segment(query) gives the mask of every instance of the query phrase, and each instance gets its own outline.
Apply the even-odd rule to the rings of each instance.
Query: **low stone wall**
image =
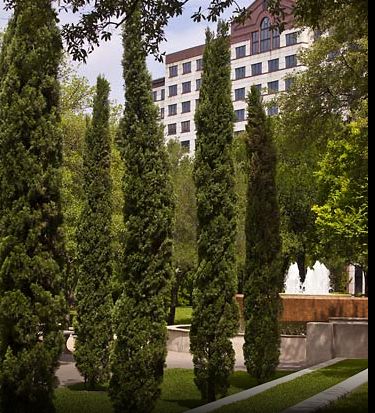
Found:
[[[293,364],[303,366],[306,361],[306,336],[282,336],[281,341],[281,349],[280,364]],[[174,326],[168,328],[169,335],[167,347],[169,351],[188,353],[190,352],[190,344],[189,331],[186,326]],[[244,335],[240,334],[231,340],[236,354],[236,360],[243,360],[243,355]]]
[[[310,366],[333,359],[337,357],[348,358],[368,358],[368,322],[365,320],[346,320],[339,319],[326,323],[307,323],[307,336],[290,336],[284,335],[281,337],[280,360],[280,364],[287,366]],[[168,350],[176,352],[186,353],[190,352],[189,326],[175,326],[173,327],[168,327],[169,335],[167,346]],[[237,360],[243,361],[243,355],[244,335],[240,334],[232,340]]]
[[[368,319],[368,298],[360,298],[348,296],[343,296],[329,295],[325,296],[295,295],[290,295],[282,294],[283,310],[282,316],[280,321],[287,322],[327,322],[332,318],[351,318]],[[241,323],[243,326],[243,321],[244,295],[237,295],[237,300],[239,304],[241,313]]]

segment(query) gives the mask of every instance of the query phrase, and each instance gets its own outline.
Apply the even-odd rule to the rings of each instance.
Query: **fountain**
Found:
[[[290,268],[287,275],[285,283],[285,294],[297,294],[320,295],[328,295],[331,289],[330,284],[330,273],[326,266],[320,262],[316,262],[313,268],[308,268],[306,279],[302,285],[300,278],[297,264],[293,264]]]

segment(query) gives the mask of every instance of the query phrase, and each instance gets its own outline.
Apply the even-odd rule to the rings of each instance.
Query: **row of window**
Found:
[[[234,101],[242,101],[246,100],[246,88],[239,88],[234,90]],[[268,82],[267,87],[267,93],[270,94],[279,93],[279,81],[271,81],[273,82]],[[192,108],[191,101],[185,101],[181,103],[181,114],[191,113]],[[178,115],[178,104],[173,104],[168,106],[168,115],[169,117]],[[289,90],[293,83],[293,78],[287,78],[285,81],[285,90]],[[164,119],[165,117],[165,109],[161,107],[161,118]],[[262,84],[258,84],[254,86],[262,93]],[[199,100],[196,100],[196,104],[198,104]]]
[[[295,67],[298,65],[297,55],[290,55],[285,57],[285,68],[288,69]],[[261,61],[260,63],[252,64],[251,67],[251,76],[258,76],[263,74],[263,64]],[[273,59],[268,61],[268,72],[274,72],[280,70],[280,59]],[[247,73],[246,72],[246,66],[235,69],[235,80],[246,78]]]
[[[244,86],[243,88],[239,88],[234,90],[234,100],[237,101],[242,101],[246,100],[246,89]],[[271,81],[273,82],[268,82],[267,87],[267,93],[270,94],[278,93],[279,91],[279,81]],[[285,80],[285,90],[288,91],[292,86],[294,78],[288,78],[286,79]],[[263,84],[256,84],[258,85],[254,85],[261,93],[263,92],[262,85]]]
[[[236,110],[235,113],[236,122],[242,122],[246,121],[246,110],[244,109],[239,109],[241,110]],[[279,107],[276,105],[271,105],[267,107],[267,112],[268,116],[275,116],[279,114]]]
[[[182,73],[183,75],[188,74],[192,72],[192,62],[187,62],[182,64]],[[177,77],[179,74],[178,69],[178,65],[174,65],[169,67],[169,76],[170,78]],[[196,70],[198,71],[202,71],[203,69],[203,59],[199,59],[197,60],[196,61]]]
[[[280,32],[276,29],[271,29],[271,23],[269,18],[265,18],[262,22],[260,30],[251,33],[251,54],[253,55],[270,51],[276,49],[280,48]],[[286,46],[290,46],[294,45],[298,43],[298,32],[294,32],[286,35]],[[247,49],[246,45],[242,45],[235,49],[236,59],[239,59],[247,56]]]
[[[181,133],[189,133],[191,130],[191,121],[183,121],[185,122],[181,122]],[[168,124],[167,128],[168,130],[168,136],[172,136],[177,135],[177,123],[172,123],[174,124]]]
[[[262,21],[260,31],[256,31],[251,33],[251,54],[253,55],[280,48],[280,32],[276,29],[272,29],[270,18],[266,18]],[[298,41],[298,32],[293,32],[295,33],[286,34],[286,46],[296,45]],[[237,59],[246,57],[247,53],[247,48],[245,44],[235,49]],[[184,75],[192,73],[192,62],[190,61],[182,64],[182,74]],[[169,67],[169,77],[171,78],[178,77],[179,73],[179,65],[174,65]],[[196,67],[196,71],[203,71],[203,59],[201,58],[195,61]]]

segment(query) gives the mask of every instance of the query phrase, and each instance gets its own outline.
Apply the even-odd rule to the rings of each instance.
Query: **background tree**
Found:
[[[197,264],[196,232],[197,222],[197,217],[195,193],[195,188],[193,176],[193,171],[194,161],[189,155],[181,146],[180,142],[176,140],[172,140],[168,142],[168,150],[171,162],[171,175],[176,199],[175,222],[173,238],[174,244],[173,257],[173,261],[175,276],[172,285],[171,307],[168,319],[168,324],[173,326],[175,318],[176,307],[182,302],[192,305],[192,280]]]
[[[227,24],[220,22],[217,37],[211,31],[207,32],[204,56],[204,70],[200,95],[200,101],[195,118],[197,133],[197,145],[194,176],[196,185],[198,220],[198,257],[199,265],[195,280],[195,294],[191,332],[191,351],[194,357],[196,382],[204,400],[214,401],[218,395],[226,395],[229,385],[229,377],[234,368],[235,356],[230,339],[238,333],[239,313],[235,300],[237,285],[235,270],[236,202],[232,149],[234,116],[231,94],[230,43]]]
[[[112,273],[112,236],[111,232],[112,202],[112,188],[110,163],[111,159],[111,140],[109,128],[110,107],[109,100],[109,83],[100,76],[97,81],[97,90],[94,102],[92,119],[86,133],[84,156],[84,169],[85,201],[78,230],[78,280],[76,297],[77,301],[77,322],[75,328],[77,336],[75,356],[77,367],[83,376],[90,389],[94,389],[95,385],[106,380],[109,376],[109,346],[112,334],[110,315],[111,311],[111,295],[110,284]]]
[[[172,237],[174,210],[172,187],[169,175],[169,164],[165,146],[163,129],[159,122],[159,112],[152,100],[151,78],[146,67],[146,54],[142,38],[141,21],[141,13],[139,9],[126,24],[124,31],[124,75],[126,87],[126,105],[121,127],[122,152],[124,157],[126,172],[124,180],[124,191],[125,205],[124,210],[125,232],[124,261],[121,276],[123,289],[121,297],[116,301],[114,324],[116,337],[112,362],[112,376],[110,384],[110,393],[114,406],[115,412],[147,413],[152,411],[159,397],[166,355],[166,340],[167,336],[166,319],[170,296],[170,283],[172,276]]]
[[[50,413],[54,411],[52,400],[56,369],[63,342],[60,330],[64,320],[65,307],[61,286],[63,266],[63,248],[61,228],[62,218],[60,200],[61,133],[58,127],[59,117],[59,103],[58,68],[62,54],[62,43],[56,23],[56,15],[49,0],[26,0],[18,3],[8,29],[1,52],[0,62],[0,412],[5,413],[11,412],[26,413]]]
[[[358,114],[357,119],[346,126],[339,135],[334,137],[329,141],[327,151],[320,163],[320,168],[317,174],[318,182],[321,193],[320,203],[314,206],[313,210],[317,215],[317,229],[319,234],[321,254],[330,257],[345,257],[348,263],[360,266],[367,276],[368,272],[368,115],[366,102],[364,109]]]
[[[368,24],[365,7],[360,10],[362,2],[350,2],[343,0],[336,3],[337,9],[336,13],[329,13],[331,1],[322,2],[322,18],[319,27],[324,30],[329,29],[329,33],[321,37],[307,50],[300,54],[299,59],[307,70],[295,76],[293,87],[279,99],[281,111],[280,119],[276,123],[275,131],[280,161],[278,175],[278,183],[282,216],[283,249],[293,258],[301,257],[301,268],[305,267],[314,260],[318,259],[324,262],[332,272],[332,283],[340,289],[344,286],[342,268],[352,260],[351,254],[344,248],[327,248],[327,241],[322,236],[322,230],[317,228],[317,209],[311,209],[315,205],[323,205],[330,191],[327,183],[333,184],[332,191],[337,190],[337,182],[327,177],[323,179],[322,160],[327,150],[331,157],[333,146],[342,155],[339,162],[343,176],[347,175],[350,168],[345,172],[343,150],[348,145],[347,136],[348,124],[356,120],[368,100]],[[318,3],[298,1],[312,14],[299,17],[301,24],[309,24],[315,27],[315,12],[308,7]],[[367,178],[366,169],[362,167],[356,170],[357,178],[351,177],[357,181],[359,171],[364,174],[360,179],[363,184]],[[356,136],[363,145],[365,133],[362,132]],[[353,232],[353,246],[357,243],[355,232]],[[342,218],[337,215],[337,225]],[[349,207],[352,203],[345,197]],[[361,119],[367,115],[360,115]]]
[[[280,344],[279,318],[281,310],[281,299],[279,294],[283,291],[284,281],[284,273],[281,258],[280,216],[277,196],[276,183],[276,152],[268,119],[263,108],[259,91],[253,86],[248,98],[248,123],[246,129],[248,137],[248,150],[250,173],[248,192],[248,201],[246,227],[247,250],[246,261],[245,306],[245,338],[244,353],[246,366],[250,374],[257,378],[258,382],[264,382],[272,377],[279,363]]]

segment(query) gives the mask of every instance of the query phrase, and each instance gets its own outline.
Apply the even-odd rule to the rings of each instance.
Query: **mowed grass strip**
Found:
[[[336,385],[350,377],[368,368],[368,360],[346,360],[326,368],[324,368],[287,383],[283,384],[250,398],[250,399],[227,406],[226,406],[214,412],[216,413],[278,413],[303,401],[327,389]]]
[[[177,307],[176,310],[175,321],[175,325],[187,325],[191,324],[192,314],[192,307]]]
[[[320,413],[368,413],[369,409],[369,400],[368,395],[369,385],[365,384],[349,395],[333,404],[329,407],[321,411]]]
[[[155,409],[155,413],[181,413],[204,404],[201,400],[199,392],[194,383],[194,375],[193,370],[181,369],[166,370],[164,382],[162,388],[162,396]],[[105,389],[100,389],[104,391],[88,392],[84,390],[83,385],[76,385],[69,388],[63,388],[57,389],[55,405],[58,413],[113,413],[111,402]],[[257,385],[256,380],[244,372],[236,372],[230,379],[231,386],[228,395],[234,394],[253,387]],[[277,372],[273,380],[282,377],[292,372]]]

